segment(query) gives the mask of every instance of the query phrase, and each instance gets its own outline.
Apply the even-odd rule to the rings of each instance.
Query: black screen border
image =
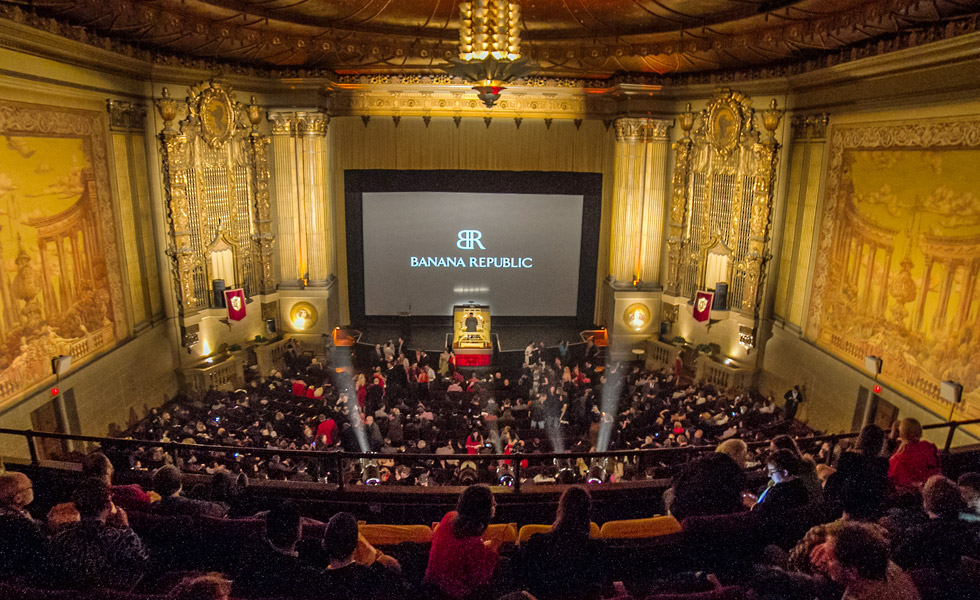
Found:
[[[540,325],[590,327],[594,321],[597,263],[602,203],[602,173],[589,172],[455,170],[417,170],[349,169],[344,172],[348,295],[351,325],[355,327],[397,324],[405,317],[398,315],[365,315],[363,229],[363,194],[381,192],[441,192],[582,195],[583,208],[579,265],[577,309],[575,317],[494,317],[494,323],[501,326]],[[438,316],[413,315],[410,319],[420,324],[436,325],[451,324],[452,315]]]

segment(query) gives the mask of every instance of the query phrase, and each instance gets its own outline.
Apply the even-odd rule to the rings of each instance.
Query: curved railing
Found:
[[[521,493],[522,477],[529,469],[522,462],[559,465],[571,465],[582,459],[588,465],[602,464],[606,458],[615,458],[638,466],[667,463],[677,465],[688,462],[694,457],[714,450],[714,446],[691,446],[675,448],[636,449],[581,453],[485,454],[443,454],[421,453],[382,454],[369,452],[318,451],[194,444],[41,432],[32,430],[0,428],[0,435],[21,436],[27,445],[32,464],[37,465],[41,463],[36,444],[41,439],[95,443],[104,448],[122,449],[129,448],[159,448],[173,456],[183,453],[209,453],[213,455],[243,455],[260,457],[315,461],[336,475],[335,489],[342,491],[350,483],[345,481],[346,466],[353,461],[398,461],[404,463],[427,461],[464,463],[471,462],[475,465],[507,464],[511,475],[510,485],[514,493]],[[851,432],[806,437],[796,440],[803,448],[815,448],[828,441],[832,457],[841,440],[856,438],[859,433]],[[943,450],[949,453],[956,430],[962,426],[980,424],[980,419],[923,425],[924,430],[947,429],[947,436]],[[750,449],[768,446],[768,441],[748,442]]]

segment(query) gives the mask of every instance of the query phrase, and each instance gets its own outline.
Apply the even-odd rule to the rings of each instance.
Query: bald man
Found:
[[[35,581],[42,581],[50,572],[50,554],[48,548],[48,541],[39,524],[35,522],[26,509],[34,500],[32,481],[25,475],[18,472],[8,472],[0,476],[0,540],[5,540],[0,546],[0,579],[15,577],[25,577]]]

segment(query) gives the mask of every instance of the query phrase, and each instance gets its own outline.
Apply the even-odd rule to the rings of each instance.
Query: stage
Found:
[[[452,334],[452,325],[429,326],[425,325],[411,325],[409,326],[372,326],[361,329],[359,343],[368,345],[383,344],[389,340],[397,341],[398,337],[403,337],[410,349],[421,349],[429,353],[440,353],[446,348]],[[522,352],[529,342],[544,342],[547,347],[556,347],[563,339],[572,344],[584,343],[580,329],[569,327],[539,326],[496,326],[492,328],[491,335],[495,342],[495,349],[499,352]]]

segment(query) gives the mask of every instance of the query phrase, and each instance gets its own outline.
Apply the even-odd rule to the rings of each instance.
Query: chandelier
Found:
[[[447,73],[458,76],[476,84],[473,88],[487,107],[492,108],[505,88],[503,84],[530,74],[535,67],[520,55],[520,8],[518,4],[504,0],[473,0],[460,3],[459,7],[461,23],[460,30],[459,58],[449,58],[451,66],[443,68]]]

